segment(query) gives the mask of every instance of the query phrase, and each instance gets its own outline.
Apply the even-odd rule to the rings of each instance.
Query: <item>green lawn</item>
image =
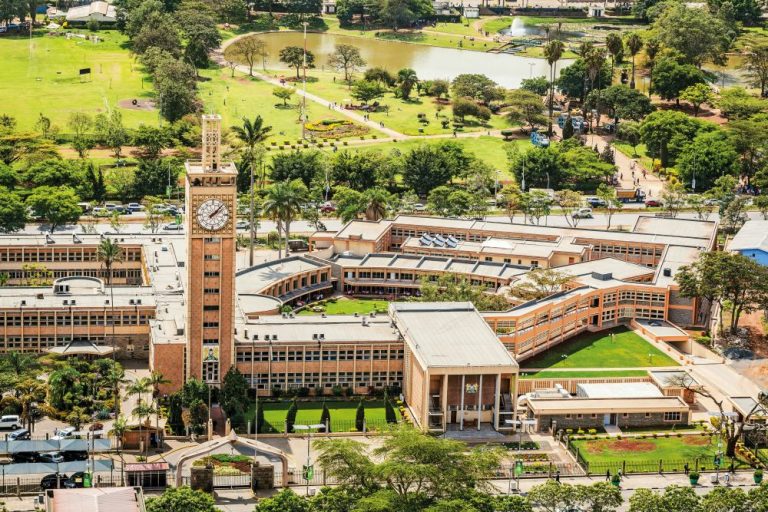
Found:
[[[714,456],[717,451],[717,442],[714,437],[695,435],[685,435],[677,438],[673,433],[670,438],[662,437],[641,439],[637,438],[585,440],[573,441],[574,445],[585,460],[590,463],[655,461],[657,465],[659,460],[674,461],[692,461],[699,457],[702,463],[711,467]]]
[[[116,31],[100,31],[96,33],[103,41],[97,44],[78,38],[67,39],[63,36],[48,36],[39,31],[32,37],[5,37],[0,40],[0,60],[3,64],[3,70],[0,74],[0,96],[3,100],[0,112],[15,117],[21,130],[33,130],[40,112],[49,118],[63,133],[68,131],[67,123],[71,113],[80,112],[95,114],[117,106],[118,101],[153,97],[152,84],[148,80],[142,84],[144,73],[125,48],[126,37]],[[126,109],[122,108],[123,120],[127,126],[134,127],[141,123],[157,123],[157,112]],[[79,71],[83,68],[90,68],[92,72],[81,81]]]
[[[474,36],[481,34],[473,27],[474,23],[474,20],[468,20],[463,17],[461,23],[438,22],[435,27],[429,27],[429,30],[435,30],[433,31],[460,35]]]
[[[525,372],[520,374],[520,379],[556,379],[579,378],[596,378],[619,377],[642,377],[647,376],[647,371],[643,370],[619,370],[597,371],[578,371],[580,370],[570,371],[565,370],[557,371],[550,371],[549,370],[534,372]]]
[[[323,306],[325,309],[324,313],[328,315],[349,315],[357,313],[365,315],[372,312],[381,313],[386,313],[389,302],[385,300],[367,299],[359,299],[339,298],[334,300],[328,300]],[[320,314],[320,312],[316,313],[307,307],[298,314],[307,316]]]
[[[626,328],[617,328],[610,331],[585,334],[563,343],[529,360],[523,361],[522,366],[526,368],[635,368],[669,366],[679,366],[674,360],[638,335]],[[610,332],[615,334],[613,341]]]
[[[342,401],[336,401],[328,400],[327,403],[331,419],[331,431],[352,431],[354,427],[358,400]],[[286,414],[292,401],[284,400],[275,402],[263,402],[265,423],[269,424],[274,431],[284,432],[284,423]],[[318,424],[322,413],[323,401],[299,401],[295,424]],[[371,428],[382,428],[386,422],[384,400],[364,401],[366,420]],[[246,414],[246,418],[254,418],[255,405],[251,404]],[[401,416],[397,407],[393,404],[395,412],[399,420]]]

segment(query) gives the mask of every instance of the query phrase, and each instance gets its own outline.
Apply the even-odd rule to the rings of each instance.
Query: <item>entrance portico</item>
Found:
[[[442,432],[449,430],[480,429],[485,425],[497,430],[509,428],[505,422],[514,418],[514,398],[517,384],[518,365],[471,303],[391,303],[390,314],[405,339],[404,383],[404,396],[416,422],[423,431]]]

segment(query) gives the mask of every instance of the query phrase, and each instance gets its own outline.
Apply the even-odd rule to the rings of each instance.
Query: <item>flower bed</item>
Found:
[[[351,121],[345,120],[328,119],[315,122],[309,122],[305,124],[305,128],[309,132],[309,136],[325,139],[337,139],[355,136],[361,136],[367,134],[369,130],[367,127],[358,125]]]

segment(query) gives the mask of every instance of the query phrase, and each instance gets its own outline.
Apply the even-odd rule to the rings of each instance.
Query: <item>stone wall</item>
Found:
[[[251,472],[252,476],[251,481],[251,487],[253,491],[268,489],[274,489],[274,466],[270,464],[261,464],[257,462],[251,466]]]
[[[214,476],[213,467],[197,466],[192,466],[191,468],[190,487],[194,490],[200,490],[209,493],[213,493],[213,478]]]

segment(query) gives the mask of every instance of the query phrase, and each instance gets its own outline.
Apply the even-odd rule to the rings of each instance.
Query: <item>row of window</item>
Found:
[[[681,421],[682,416],[681,412],[664,412],[664,421]],[[577,419],[582,419],[586,416],[581,413],[573,415],[574,414],[566,414],[565,417],[567,419],[571,419],[574,417]],[[650,418],[653,413],[648,412],[644,413],[644,418]],[[621,413],[621,417],[625,419],[629,417],[629,413]],[[599,416],[596,414],[592,414],[589,416],[593,419],[595,419]]]
[[[593,251],[599,253],[623,255],[637,255],[661,257],[663,250],[661,247],[645,247],[633,246],[617,245],[602,243],[595,243],[593,246]]]
[[[98,261],[98,254],[95,248],[93,250],[83,249],[78,250],[72,249],[67,251],[42,248],[32,249],[27,248],[22,251],[15,249],[10,249],[0,250],[0,262],[29,262],[33,263],[42,262],[94,262]],[[130,262],[141,262],[141,248],[128,248],[122,247],[123,261]]]
[[[72,314],[65,310],[54,313],[29,313],[22,316],[12,314],[0,315],[0,323],[5,326],[43,327],[48,326],[87,326],[120,325],[124,326],[131,325],[146,325],[154,316],[153,312],[132,313],[122,314],[116,312],[114,316],[110,313],[104,314],[97,313],[87,314],[80,313]]]
[[[402,360],[404,356],[404,349],[353,349],[337,350],[330,349],[326,350],[272,350],[271,357],[271,362],[296,361],[338,361],[361,360]],[[270,362],[270,352],[266,350],[260,350],[248,351],[239,349],[236,358],[238,362]]]
[[[259,389],[269,389],[270,387],[287,388],[305,387],[310,388],[330,388],[334,386],[347,387],[382,387],[386,385],[402,385],[403,374],[400,370],[395,372],[376,371],[372,372],[355,372],[291,373],[258,373],[251,376],[246,374],[246,378],[252,387]]]

